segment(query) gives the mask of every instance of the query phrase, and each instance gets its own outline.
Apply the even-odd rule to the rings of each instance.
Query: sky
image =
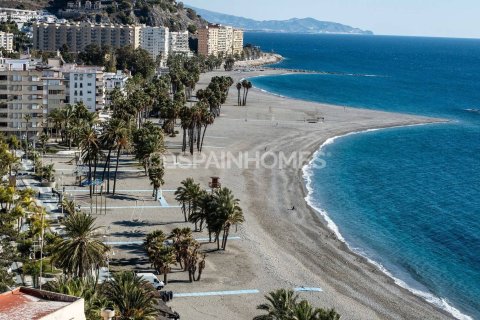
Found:
[[[236,0],[183,0],[184,3],[200,8],[259,20],[283,20],[293,18],[311,17],[320,20],[337,22],[366,30],[371,30],[376,34],[395,35],[480,38],[480,0]]]

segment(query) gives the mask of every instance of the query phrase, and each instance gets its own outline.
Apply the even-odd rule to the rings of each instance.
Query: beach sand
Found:
[[[262,312],[256,310],[257,305],[264,302],[263,295],[278,288],[319,287],[323,292],[306,292],[299,295],[318,307],[335,308],[346,319],[450,319],[449,315],[395,284],[393,280],[364,259],[350,251],[326,226],[324,219],[305,202],[305,182],[302,176],[302,167],[328,138],[360,130],[443,121],[442,120],[399,114],[326,105],[284,98],[253,89],[249,91],[247,107],[237,107],[237,90],[232,86],[228,99],[215,123],[207,130],[203,154],[210,159],[228,159],[227,152],[233,155],[248,153],[249,159],[269,151],[273,154],[302,152],[304,163],[282,167],[267,168],[263,166],[256,167],[252,160],[247,169],[233,165],[229,169],[219,164],[178,167],[172,168],[175,156],[180,156],[181,134],[167,140],[168,148],[164,192],[164,199],[171,206],[177,205],[172,192],[186,177],[193,177],[206,189],[211,176],[218,176],[223,186],[232,189],[244,211],[246,222],[230,233],[238,239],[228,241],[227,251],[212,251],[208,253],[206,266],[200,282],[188,283],[188,275],[177,268],[169,276],[170,281],[166,288],[177,293],[184,293],[235,290],[259,290],[256,294],[186,297],[176,297],[168,304],[180,313],[182,319],[251,319]],[[97,223],[106,227],[106,241],[142,241],[148,232],[159,228],[167,233],[175,227],[193,226],[184,222],[179,207],[149,208],[158,204],[152,198],[148,179],[137,168],[134,161],[122,161],[118,184],[119,196],[108,199],[107,214],[97,216]],[[150,266],[140,244],[115,245],[111,263],[112,270],[149,270]],[[202,74],[198,89],[204,87],[214,75],[230,75],[237,81],[243,78],[269,74],[281,74],[281,70],[267,70],[246,73],[221,71]],[[55,159],[57,171],[73,169],[65,160]],[[89,201],[84,192],[82,197],[76,189],[76,198],[82,206],[87,206]],[[62,178],[65,184],[72,183],[73,176],[67,172]],[[323,116],[325,122],[309,123],[304,120]],[[206,250],[215,248],[216,244],[205,244],[201,247]],[[131,209],[135,203],[145,208]],[[206,237],[206,232],[194,236]]]
[[[262,293],[255,295],[186,298],[175,298],[171,305],[181,313],[183,319],[249,319],[261,313],[255,310],[256,305],[264,301],[263,294],[278,288],[320,287],[324,292],[302,293],[301,297],[310,300],[314,305],[329,308],[333,307],[342,315],[342,319],[447,319],[449,315],[395,284],[392,280],[364,259],[353,253],[327,228],[324,219],[305,202],[306,190],[301,168],[255,168],[252,164],[251,168],[211,169],[196,170],[194,176],[205,181],[211,175],[219,176],[223,185],[232,189],[241,202],[246,219],[237,234],[242,240],[229,242],[227,251],[214,258],[215,252],[211,255],[205,271],[205,280],[179,289],[195,291],[257,289]],[[290,154],[301,151],[312,155],[326,139],[350,132],[377,128],[433,122],[440,120],[408,115],[324,105],[279,97],[253,89],[248,95],[247,107],[236,107],[237,90],[232,88],[227,102],[222,108],[222,115],[207,132],[206,145],[218,145],[233,153],[246,152],[253,156],[255,152],[266,152]],[[265,74],[278,74],[282,71],[267,70],[263,72],[229,73],[235,80]],[[303,120],[319,116],[324,117],[324,122],[307,123]],[[202,74],[203,85],[215,74]],[[206,152],[219,152],[214,149],[205,148]],[[296,210],[289,210],[293,205]]]

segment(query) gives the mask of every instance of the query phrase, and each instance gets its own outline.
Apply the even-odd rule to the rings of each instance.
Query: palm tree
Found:
[[[163,232],[158,230],[147,235],[146,239],[144,242],[144,248],[146,251],[150,261],[155,270],[160,274],[164,274],[164,283],[167,284],[167,275],[172,270],[170,266],[176,264],[175,248],[169,246],[165,246],[165,236]]]
[[[241,106],[242,104],[241,96],[240,92],[242,88],[242,83],[238,82],[240,83],[237,83],[236,87],[238,91],[238,106]]]
[[[88,163],[89,173],[88,177],[90,190],[90,197],[94,196],[93,195],[93,186],[96,179],[96,172],[97,168],[98,160],[101,154],[100,142],[97,135],[95,131],[92,127],[87,127],[83,130],[80,142],[81,154],[81,158],[84,163]],[[92,166],[94,170],[92,175]]]
[[[247,80],[243,80],[242,83],[241,83],[244,90],[243,93],[243,106],[246,106],[248,93],[249,91],[253,86],[251,82]]]
[[[107,306],[108,302],[102,294],[100,294],[96,278],[92,277],[80,278],[74,278],[60,277],[55,280],[47,282],[44,287],[44,290],[83,298],[85,301],[85,308],[84,306],[85,314],[87,319],[97,319],[102,308]]]
[[[156,291],[151,284],[147,281],[136,275],[132,272],[121,272],[113,275],[113,279],[106,282],[102,289],[103,294],[106,298],[114,307],[118,312],[119,316],[115,319],[128,320],[140,319],[145,320],[152,320],[157,319],[159,312],[156,307],[157,301],[155,297],[156,295]]]
[[[186,223],[193,212],[199,204],[199,198],[201,194],[201,189],[199,184],[195,183],[194,178],[187,178],[181,182],[181,186],[177,188],[174,194],[176,198],[175,199],[181,203],[182,207],[182,211],[184,215],[185,221]]]
[[[66,214],[67,215],[72,215],[77,212],[75,202],[72,200],[68,200],[67,198],[63,198],[61,205],[62,206],[64,211]]]
[[[129,136],[128,127],[127,122],[122,119],[116,118],[111,118],[106,124],[100,138],[101,143],[102,147],[108,150],[107,156],[106,158],[102,175],[102,180],[106,180],[105,179],[106,172],[108,172],[107,177],[107,194],[110,190],[110,167],[111,157],[112,151],[116,149],[120,146],[123,148],[120,144],[125,141],[121,140]],[[117,165],[119,156],[117,151]]]
[[[188,220],[195,224],[195,231],[202,232],[204,222],[206,221],[209,214],[212,209],[211,207],[212,199],[212,195],[205,190],[201,190],[195,208],[191,214]],[[197,231],[197,225],[199,226]]]
[[[179,264],[182,269],[183,267],[182,261],[186,258],[186,251],[188,248],[188,241],[193,240],[191,228],[174,228],[170,234],[167,239],[171,239],[173,242],[173,246],[175,250],[176,260]],[[185,271],[187,267],[185,263]],[[185,243],[187,245],[185,248]]]
[[[215,119],[214,115],[209,111],[207,107],[203,102],[199,104],[201,116],[200,121],[201,125],[203,125],[203,133],[201,139],[201,141],[199,137],[197,143],[197,148],[200,153],[202,151],[204,139],[207,127],[212,124],[214,123],[214,119]],[[199,134],[201,130],[201,128],[200,127]]]
[[[48,134],[44,133],[42,133],[39,138],[39,140],[41,148],[42,154],[45,154],[46,152],[46,146],[49,139],[50,138]]]
[[[192,119],[191,112],[192,110],[186,106],[184,106],[180,109],[179,114],[181,122],[181,126],[183,131],[182,146],[182,152],[186,152],[187,142],[187,131],[191,126]]]
[[[164,169],[163,162],[159,156],[158,155],[154,155],[151,161],[151,165],[148,171],[149,178],[153,187],[153,192],[152,196],[157,200],[158,200],[158,191],[164,183],[163,177],[164,177],[165,170]]]
[[[81,278],[92,274],[92,270],[97,270],[106,263],[106,255],[110,248],[98,239],[97,230],[101,227],[95,227],[95,218],[82,212],[77,212],[70,215],[66,218],[64,223],[66,236],[55,248],[52,260],[59,268],[63,269],[66,274],[80,277]]]
[[[146,122],[142,127],[134,132],[133,138],[135,158],[141,163],[144,169],[146,177],[148,174],[148,169],[150,161],[153,155],[163,153],[165,149],[164,146],[164,139],[163,130],[156,126],[151,122]]]
[[[224,188],[219,189],[214,193],[213,200],[213,207],[215,211],[216,220],[215,224],[217,227],[217,232],[219,231],[218,227],[221,225],[223,230],[222,249],[225,251],[230,229],[230,226],[240,224],[244,222],[244,218],[242,210],[239,205],[239,200],[234,197],[230,189],[224,187]],[[219,234],[217,234],[217,244],[218,240]]]
[[[267,314],[254,317],[254,320],[287,320],[293,319],[293,311],[297,302],[298,296],[291,290],[280,289],[272,292],[265,296],[267,303],[261,304],[257,306],[257,310],[262,310],[267,312]]]

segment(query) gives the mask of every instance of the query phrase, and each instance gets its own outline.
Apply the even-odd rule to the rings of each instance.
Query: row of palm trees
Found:
[[[254,320],[340,320],[340,315],[333,309],[314,308],[307,300],[299,301],[298,296],[293,290],[280,289],[272,292],[265,296],[267,302],[257,306],[257,309],[267,313],[254,317]]]
[[[175,191],[175,199],[181,204],[182,212],[184,216],[185,222],[189,221],[195,224],[195,231],[201,232],[205,223],[209,236],[209,241],[217,242],[217,250],[225,250],[227,245],[228,237],[232,226],[237,226],[245,221],[242,209],[239,204],[239,200],[235,197],[230,189],[223,187],[209,192],[203,189],[191,178],[187,178],[181,182],[181,186]]]
[[[190,228],[176,228],[167,236],[159,229],[148,234],[144,242],[144,248],[154,269],[160,274],[164,274],[164,284],[168,283],[167,275],[171,272],[171,266],[179,264],[182,269],[188,273],[190,282],[196,281],[200,281],[203,269],[205,268],[205,260],[206,254],[199,252],[200,244],[194,239]],[[166,240],[172,240],[171,244],[167,243]]]

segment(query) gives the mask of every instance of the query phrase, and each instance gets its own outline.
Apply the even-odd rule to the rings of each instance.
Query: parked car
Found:
[[[137,275],[145,280],[146,280],[151,284],[152,284],[155,289],[160,290],[165,286],[164,282],[159,280],[155,274],[151,273],[137,273]]]

